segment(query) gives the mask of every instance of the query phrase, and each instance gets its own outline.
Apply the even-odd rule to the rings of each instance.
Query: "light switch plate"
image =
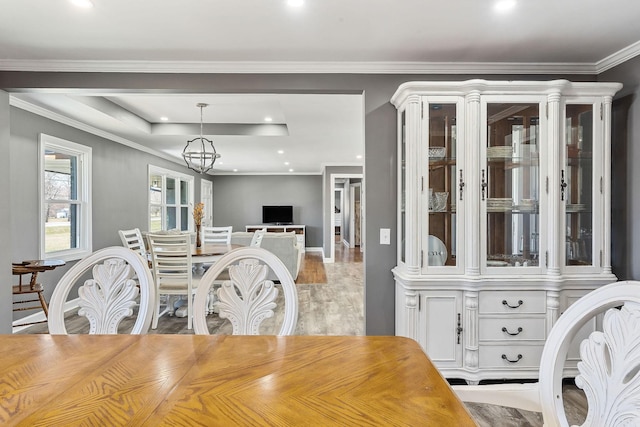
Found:
[[[390,245],[390,229],[386,228],[381,228],[380,231],[380,244],[386,245]]]

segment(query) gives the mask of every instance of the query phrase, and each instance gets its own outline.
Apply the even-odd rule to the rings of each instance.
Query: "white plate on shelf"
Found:
[[[495,260],[486,260],[488,268],[489,267],[499,267],[508,266],[509,264],[509,263],[505,261]]]
[[[432,235],[428,235],[428,266],[444,266],[448,255],[446,247],[444,243],[440,239]]]

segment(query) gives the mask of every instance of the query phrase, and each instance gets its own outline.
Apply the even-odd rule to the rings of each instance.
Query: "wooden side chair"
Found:
[[[257,247],[242,247],[231,251],[221,257],[203,276],[197,289],[194,301],[194,330],[196,334],[210,334],[206,317],[208,292],[220,274],[228,269],[229,280],[222,280],[222,285],[217,291],[219,314],[220,318],[228,319],[232,325],[234,335],[258,335],[263,321],[274,316],[277,305],[282,302],[284,306],[284,314],[277,335],[290,335],[294,333],[298,316],[298,300],[295,282],[287,268],[277,256],[267,250]],[[272,281],[266,279],[269,269],[274,271],[280,283],[284,298],[278,300],[279,290]]]
[[[78,287],[79,310],[77,315],[86,317],[89,322],[89,334],[117,334],[121,321],[134,314],[134,309],[137,305],[137,315],[130,334],[145,334],[151,325],[155,290],[153,279],[147,261],[138,253],[121,246],[114,246],[99,250],[79,261],[65,273],[54,290],[50,303],[49,330],[51,334],[67,334],[65,322],[65,306],[71,289],[75,287],[80,279],[84,277],[91,271],[91,277]],[[132,279],[137,276],[137,282]]]
[[[44,288],[42,284],[37,282],[38,273],[45,270],[34,269],[29,267],[30,261],[18,263],[12,263],[12,274],[18,276],[18,285],[12,285],[12,292],[14,296],[31,295],[32,299],[13,299],[13,311],[21,311],[42,309],[46,319],[48,316],[48,306],[45,298],[43,294]],[[18,327],[47,322],[47,320],[40,320],[42,321],[24,322],[13,326]],[[28,280],[24,276],[29,276]]]
[[[542,353],[538,382],[531,384],[504,384],[457,386],[452,387],[462,401],[492,404],[541,412],[545,427],[568,426],[562,398],[563,368],[571,342],[580,329],[595,316],[604,312],[603,330],[594,332],[580,344],[580,360],[578,364],[579,375],[575,379],[576,385],[584,391],[587,397],[588,411],[583,427],[640,426],[640,282],[624,281],[606,285],[585,295],[567,309],[552,327]]]

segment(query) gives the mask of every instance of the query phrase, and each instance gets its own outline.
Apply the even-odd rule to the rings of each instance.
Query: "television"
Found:
[[[262,206],[262,223],[265,224],[293,224],[293,206]]]

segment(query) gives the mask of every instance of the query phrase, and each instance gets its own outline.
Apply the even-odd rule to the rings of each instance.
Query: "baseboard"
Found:
[[[12,325],[19,325],[26,322],[42,322],[47,320],[42,310],[39,311],[25,317],[13,321]],[[64,311],[65,313],[71,310],[75,309],[79,307],[79,298],[65,302]],[[33,325],[26,325],[22,326],[13,326],[12,333],[16,333],[21,331]]]
[[[323,252],[323,248],[321,247],[306,247],[306,252]]]

